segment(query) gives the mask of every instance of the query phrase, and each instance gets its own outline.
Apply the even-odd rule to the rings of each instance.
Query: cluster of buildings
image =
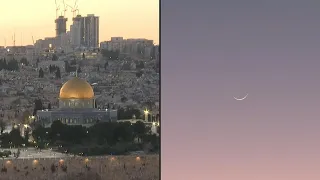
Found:
[[[0,47],[0,59],[5,58],[7,62],[13,59],[18,60],[19,71],[0,70],[0,120],[4,121],[10,125],[34,122],[38,122],[45,126],[49,126],[55,119],[67,124],[78,124],[89,126],[99,121],[126,121],[135,122],[142,119],[147,123],[159,122],[159,88],[159,46],[154,45],[153,40],[143,39],[125,39],[121,37],[112,37],[111,40],[99,43],[99,17],[90,14],[84,17],[80,15],[75,16],[69,32],[65,23],[69,20],[63,16],[59,16],[55,21],[56,25],[56,36],[37,40],[33,45]],[[142,115],[138,117],[134,116],[130,119],[122,119],[118,117],[117,108],[129,108],[140,109]],[[111,60],[103,56],[103,50],[116,51],[120,54],[119,58]],[[44,109],[36,111],[36,116],[34,112],[35,102],[39,98],[42,102]],[[82,70],[74,72],[66,71],[66,62]],[[49,70],[52,66],[59,68],[61,73],[61,79]],[[28,64],[20,63],[22,58],[26,59]],[[44,77],[39,76],[40,68],[44,73]],[[101,51],[95,51],[98,47]],[[147,110],[147,116],[143,113]]]
[[[106,49],[109,51],[119,51],[120,53],[135,54],[139,55],[145,58],[150,59],[159,57],[159,46],[154,45],[154,44],[153,40],[143,39],[125,39],[122,37],[112,37],[110,41],[105,41],[100,43],[100,48],[102,49]]]
[[[76,49],[84,48],[95,49],[99,47],[99,17],[93,14],[89,14],[85,16],[78,15],[72,19],[73,23],[70,27],[70,31],[67,31],[67,23],[68,19],[63,16],[59,16],[55,21],[56,25],[56,37],[48,37],[44,39],[37,40],[34,45],[36,49],[48,49],[46,50],[54,49],[59,51],[70,52]]]

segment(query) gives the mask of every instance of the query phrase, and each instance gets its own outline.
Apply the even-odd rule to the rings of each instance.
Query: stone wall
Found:
[[[92,157],[84,158],[86,157],[70,157],[62,159],[52,159],[54,158],[46,159],[5,159],[0,161],[1,168],[0,180],[45,180],[43,179],[52,180],[63,180],[67,179],[88,180],[103,180],[107,179],[120,180],[159,180],[160,169],[159,162],[159,155],[148,155],[146,156],[114,156]],[[55,172],[52,172],[51,167],[53,163],[54,165]]]

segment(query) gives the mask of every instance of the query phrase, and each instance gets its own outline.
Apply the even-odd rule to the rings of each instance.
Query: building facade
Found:
[[[71,35],[72,43],[73,47],[81,47],[94,48],[98,48],[99,46],[99,17],[92,14],[89,14],[85,17],[80,16],[82,15],[77,15],[77,16],[73,18],[73,23],[70,28],[71,30]]]
[[[99,17],[95,16],[92,14],[88,14],[87,17],[84,17],[84,44],[86,47],[93,48],[98,48],[99,46]]]

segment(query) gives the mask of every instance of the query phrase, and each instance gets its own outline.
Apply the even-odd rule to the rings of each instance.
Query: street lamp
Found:
[[[145,121],[148,121],[148,116],[149,112],[146,108],[146,110],[144,110],[145,117]]]

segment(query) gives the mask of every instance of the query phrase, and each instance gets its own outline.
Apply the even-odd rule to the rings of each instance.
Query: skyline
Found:
[[[135,1],[125,0],[110,1],[96,0],[80,0],[77,2],[80,15],[85,16],[88,14],[94,14],[95,16],[99,16],[99,37],[99,42],[110,40],[111,37],[138,38],[144,38],[154,40],[154,44],[159,44],[159,0],[139,0]],[[0,12],[9,15],[0,17],[0,36],[0,46],[13,46],[13,37],[15,33],[15,46],[26,45],[32,45],[32,36],[34,37],[34,41],[48,37],[55,37],[55,25],[54,21],[56,17],[56,6],[54,0],[44,2],[40,0],[34,0],[31,5],[29,1],[16,0],[14,1],[8,1],[5,5],[0,7]],[[67,22],[67,29],[69,32],[72,22],[72,13],[69,7],[66,12]],[[65,0],[66,4],[74,5],[74,0]],[[18,15],[13,13],[19,11]],[[60,7],[64,5],[60,2]],[[19,3],[19,7],[15,5]],[[11,10],[15,8],[15,12]]]

